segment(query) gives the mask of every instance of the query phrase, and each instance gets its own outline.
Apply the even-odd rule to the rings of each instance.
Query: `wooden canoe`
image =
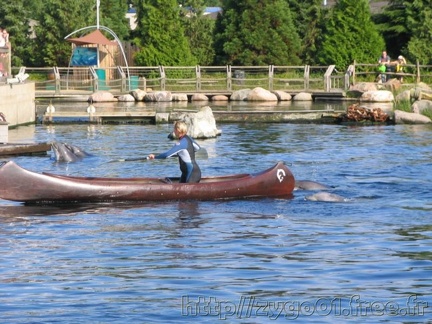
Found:
[[[290,198],[295,184],[295,179],[291,172],[283,162],[279,162],[272,167],[262,172],[251,174],[239,174],[226,176],[204,177],[200,183],[179,183],[172,178],[173,182],[169,183],[165,178],[119,178],[77,177],[44,173],[37,173],[23,168],[12,161],[0,163],[0,198],[8,200],[23,202],[29,204],[42,204],[80,202],[95,202],[134,201],[138,202],[178,200],[206,200],[229,199],[260,198],[270,197],[279,198]]]

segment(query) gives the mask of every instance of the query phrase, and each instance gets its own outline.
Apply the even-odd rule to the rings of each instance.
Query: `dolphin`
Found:
[[[89,155],[83,151],[79,148],[75,146],[64,143],[54,142],[51,145],[53,151],[55,156],[56,161],[61,162],[75,162],[81,160],[83,157]]]
[[[319,192],[312,195],[306,196],[305,199],[311,201],[330,202],[346,202],[349,200],[348,199],[336,194],[327,192]]]
[[[82,158],[88,156],[89,156],[89,154],[80,148],[80,147],[66,143],[63,144],[66,146],[67,150],[68,149],[74,154],[78,157]]]
[[[317,182],[306,180],[296,180],[294,190],[326,190],[333,189],[329,187],[324,185]]]

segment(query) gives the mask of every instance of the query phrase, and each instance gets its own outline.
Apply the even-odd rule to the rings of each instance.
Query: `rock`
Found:
[[[130,93],[135,99],[135,101],[143,101],[146,94],[146,91],[140,89],[136,89],[130,92]]]
[[[427,92],[432,92],[432,88],[427,84],[423,82],[420,82],[416,84],[416,88],[421,89],[419,90],[423,90]]]
[[[241,89],[243,90],[234,91],[230,97],[231,101],[246,101],[247,98],[249,93],[252,90],[248,89]]]
[[[144,101],[149,102],[171,102],[172,100],[172,95],[170,91],[154,91],[156,92],[147,93],[144,98]]]
[[[394,98],[393,93],[387,90],[379,90],[375,91],[368,91],[364,93],[363,94],[360,98],[360,101],[369,102],[390,102],[394,101]]]
[[[172,96],[172,100],[176,102],[184,101],[188,101],[188,99],[187,94],[181,93],[176,93],[178,94],[173,94]]]
[[[275,94],[271,93],[270,91],[260,87],[256,87],[249,92],[246,99],[248,101],[278,101],[278,100]]]
[[[185,113],[179,116],[179,119],[183,120],[188,126],[188,135],[194,138],[200,139],[205,138],[213,138],[221,134],[221,131],[217,129],[215,119],[213,115],[212,110],[209,106],[206,106],[201,108],[199,112],[195,113]]]
[[[425,124],[432,123],[431,119],[423,115],[415,113],[411,113],[399,110],[395,110],[394,115],[394,119],[396,124]]]
[[[415,113],[420,114],[425,111],[427,110],[432,111],[432,101],[428,100],[417,100],[419,101],[415,101],[412,106],[412,112]]]
[[[209,98],[205,95],[200,93],[196,93],[192,95],[191,100],[192,101],[209,101]]]
[[[214,101],[229,101],[229,98],[227,96],[223,95],[216,95],[212,97],[211,100]]]
[[[360,82],[354,85],[351,85],[349,90],[352,91],[358,91],[363,93],[369,91],[374,91],[378,90],[376,84],[371,82]]]
[[[134,102],[136,101],[133,95],[129,94],[124,94],[126,95],[122,95],[118,97],[118,101],[121,102]]]
[[[278,90],[272,91],[273,94],[275,94],[279,102],[280,101],[290,101],[292,100],[292,96],[288,93],[284,91]]]
[[[114,97],[114,95],[107,91],[99,91],[94,93],[89,97],[88,101],[91,102],[115,102],[119,101]]]
[[[389,80],[384,84],[385,89],[393,92],[397,91],[401,88],[401,84],[400,80],[396,79],[397,78],[393,78]]]
[[[297,94],[296,94],[293,99],[295,101],[311,101],[313,100],[312,95],[313,94],[305,92],[301,92]]]
[[[411,99],[411,92],[410,90],[406,90],[400,93],[395,97],[395,101],[397,102],[410,101]]]

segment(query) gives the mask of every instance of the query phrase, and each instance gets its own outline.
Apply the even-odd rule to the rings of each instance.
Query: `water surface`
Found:
[[[296,191],[292,200],[274,199],[202,202],[177,202],[115,205],[29,206],[0,200],[0,317],[4,323],[126,323],[215,323],[224,318],[227,323],[248,323],[287,322],[298,318],[301,323],[339,323],[348,321],[358,323],[416,323],[431,320],[432,260],[432,196],[431,192],[432,126],[410,125],[357,127],[332,125],[257,124],[221,124],[222,135],[216,139],[199,141],[208,151],[209,159],[199,161],[204,175],[219,175],[260,171],[281,160],[287,163],[296,178],[315,181],[334,187],[331,191],[346,198],[344,203],[311,202],[304,198],[314,192]],[[111,162],[120,158],[142,156],[163,151],[173,144],[166,137],[172,125],[87,125],[22,126],[9,132],[9,141],[61,141],[79,146],[93,155],[80,162],[67,164],[57,163],[50,157],[14,157],[14,161],[31,170],[74,175],[109,176],[177,176],[179,172],[176,160],[136,162]]]

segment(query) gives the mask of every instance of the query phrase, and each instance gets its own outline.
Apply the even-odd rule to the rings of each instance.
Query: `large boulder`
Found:
[[[351,85],[349,90],[351,91],[360,92],[374,91],[378,90],[377,86],[375,83],[371,82],[360,82],[354,85]]]
[[[130,93],[135,99],[137,101],[143,101],[146,94],[146,91],[139,89],[134,89],[136,90],[132,90]]]
[[[200,139],[205,138],[213,138],[221,134],[221,131],[217,129],[215,119],[213,115],[212,110],[209,106],[206,106],[201,108],[198,112],[194,113],[185,113],[179,116],[179,119],[184,121],[188,126],[188,135],[194,138]]]
[[[121,102],[134,102],[136,101],[133,95],[129,94],[123,94],[125,95],[121,95],[118,97],[118,101]]]
[[[419,114],[427,110],[432,111],[432,101],[430,100],[419,100],[415,102],[414,102],[412,106],[412,112]]]
[[[98,91],[89,96],[88,101],[91,102],[117,102],[118,100],[119,99],[115,98],[113,94],[107,91]]]
[[[394,115],[394,120],[396,124],[425,124],[432,123],[431,119],[426,116],[419,114],[415,113],[411,113],[399,110],[395,110]]]
[[[288,93],[284,91],[278,90],[272,91],[273,94],[275,94],[279,102],[280,101],[290,101],[292,100],[292,96]]]
[[[144,97],[144,101],[149,102],[171,102],[172,100],[172,95],[170,91],[154,91],[156,92],[147,93]]]
[[[184,101],[188,101],[188,97],[187,94],[183,93],[174,93],[172,96],[172,100],[176,102]]]
[[[268,90],[265,89],[260,87],[256,87],[249,92],[247,96],[247,101],[278,101],[277,96]]]
[[[400,102],[409,101],[411,100],[411,92],[410,90],[406,90],[396,95],[395,100],[396,102]]]
[[[376,91],[368,91],[362,94],[361,98],[360,96],[360,101],[367,102],[393,102],[394,100],[394,96],[392,92],[391,91],[383,90],[378,90]]]
[[[194,93],[191,98],[191,101],[209,101],[209,97],[208,99],[207,95],[200,93]]]
[[[252,90],[248,89],[241,89],[243,90],[238,90],[233,92],[230,98],[231,101],[246,101],[249,93]]]
[[[295,101],[313,101],[312,94],[310,93],[305,92],[301,92],[297,94],[296,94],[293,99]]]

